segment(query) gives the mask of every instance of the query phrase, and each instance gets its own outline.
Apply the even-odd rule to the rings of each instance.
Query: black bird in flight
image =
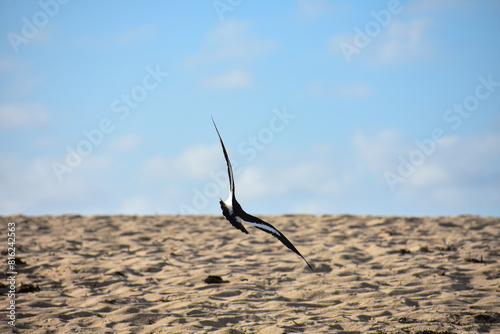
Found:
[[[301,257],[307,264],[311,270],[313,270],[312,266],[308,262],[285,236],[285,235],[273,226],[257,217],[251,215],[245,212],[235,198],[235,190],[232,166],[231,165],[227,152],[215,122],[212,116],[212,120],[220,140],[227,166],[230,184],[230,190],[228,199],[224,201],[220,198],[220,203],[223,214],[228,221],[237,229],[241,230],[244,234],[249,234],[249,233],[242,224],[243,221],[251,225],[272,235],[282,242],[287,247]]]

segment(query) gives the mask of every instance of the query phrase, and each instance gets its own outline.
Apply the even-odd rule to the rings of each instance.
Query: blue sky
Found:
[[[228,197],[225,163],[211,117],[216,121],[234,165],[237,197],[247,211],[256,214],[306,213],[396,215],[500,215],[500,2],[463,0],[365,1],[165,1],[0,1],[0,214],[156,214],[220,214],[218,199]]]

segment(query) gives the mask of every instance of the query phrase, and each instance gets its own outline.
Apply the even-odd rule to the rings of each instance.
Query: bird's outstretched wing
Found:
[[[223,214],[228,221],[236,228],[240,230],[245,234],[249,234],[249,233],[242,224],[241,220],[235,213],[234,207],[233,203],[237,203],[235,197],[234,184],[234,180],[232,167],[224,144],[216,125],[212,116],[212,120],[220,140],[223,151],[224,156],[226,161],[230,185],[230,189],[228,201],[230,203],[226,204],[221,198],[220,200],[220,204]]]
[[[272,235],[282,242],[285,246],[294,252],[298,255],[304,260],[311,270],[313,270],[312,266],[309,263],[301,254],[290,241],[286,238],[284,234],[280,232],[280,231],[270,224],[257,217],[250,215],[243,211],[240,215],[241,219],[251,225]]]
[[[222,146],[223,152],[227,165],[228,172],[230,184],[230,198],[233,199],[235,195],[234,190],[234,180],[232,167],[229,158],[224,144],[221,137],[214,120],[212,116],[212,120],[220,140],[220,142]]]

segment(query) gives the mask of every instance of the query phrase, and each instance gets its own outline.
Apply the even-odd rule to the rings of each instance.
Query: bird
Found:
[[[226,161],[229,179],[229,197],[225,202],[220,198],[220,205],[224,216],[232,225],[232,226],[246,234],[250,234],[242,223],[244,222],[272,235],[280,241],[288,248],[301,257],[305,261],[309,268],[313,271],[313,268],[305,258],[285,236],[285,235],[272,225],[255,216],[246,213],[236,199],[235,194],[235,185],[232,167],[228,154],[218,129],[212,116],[212,120],[218,135],[222,148],[224,156]]]

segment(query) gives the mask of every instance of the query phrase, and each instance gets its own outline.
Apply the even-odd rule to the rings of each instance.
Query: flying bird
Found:
[[[313,269],[309,263],[300,253],[295,247],[285,236],[285,235],[273,226],[257,217],[251,215],[245,212],[235,198],[235,187],[232,167],[224,144],[221,137],[214,120],[212,116],[212,120],[219,137],[225,159],[227,164],[230,186],[229,196],[226,201],[220,200],[220,204],[224,217],[236,228],[246,234],[250,234],[242,224],[244,222],[272,235],[282,242],[287,247],[301,257],[307,264],[312,271]]]

